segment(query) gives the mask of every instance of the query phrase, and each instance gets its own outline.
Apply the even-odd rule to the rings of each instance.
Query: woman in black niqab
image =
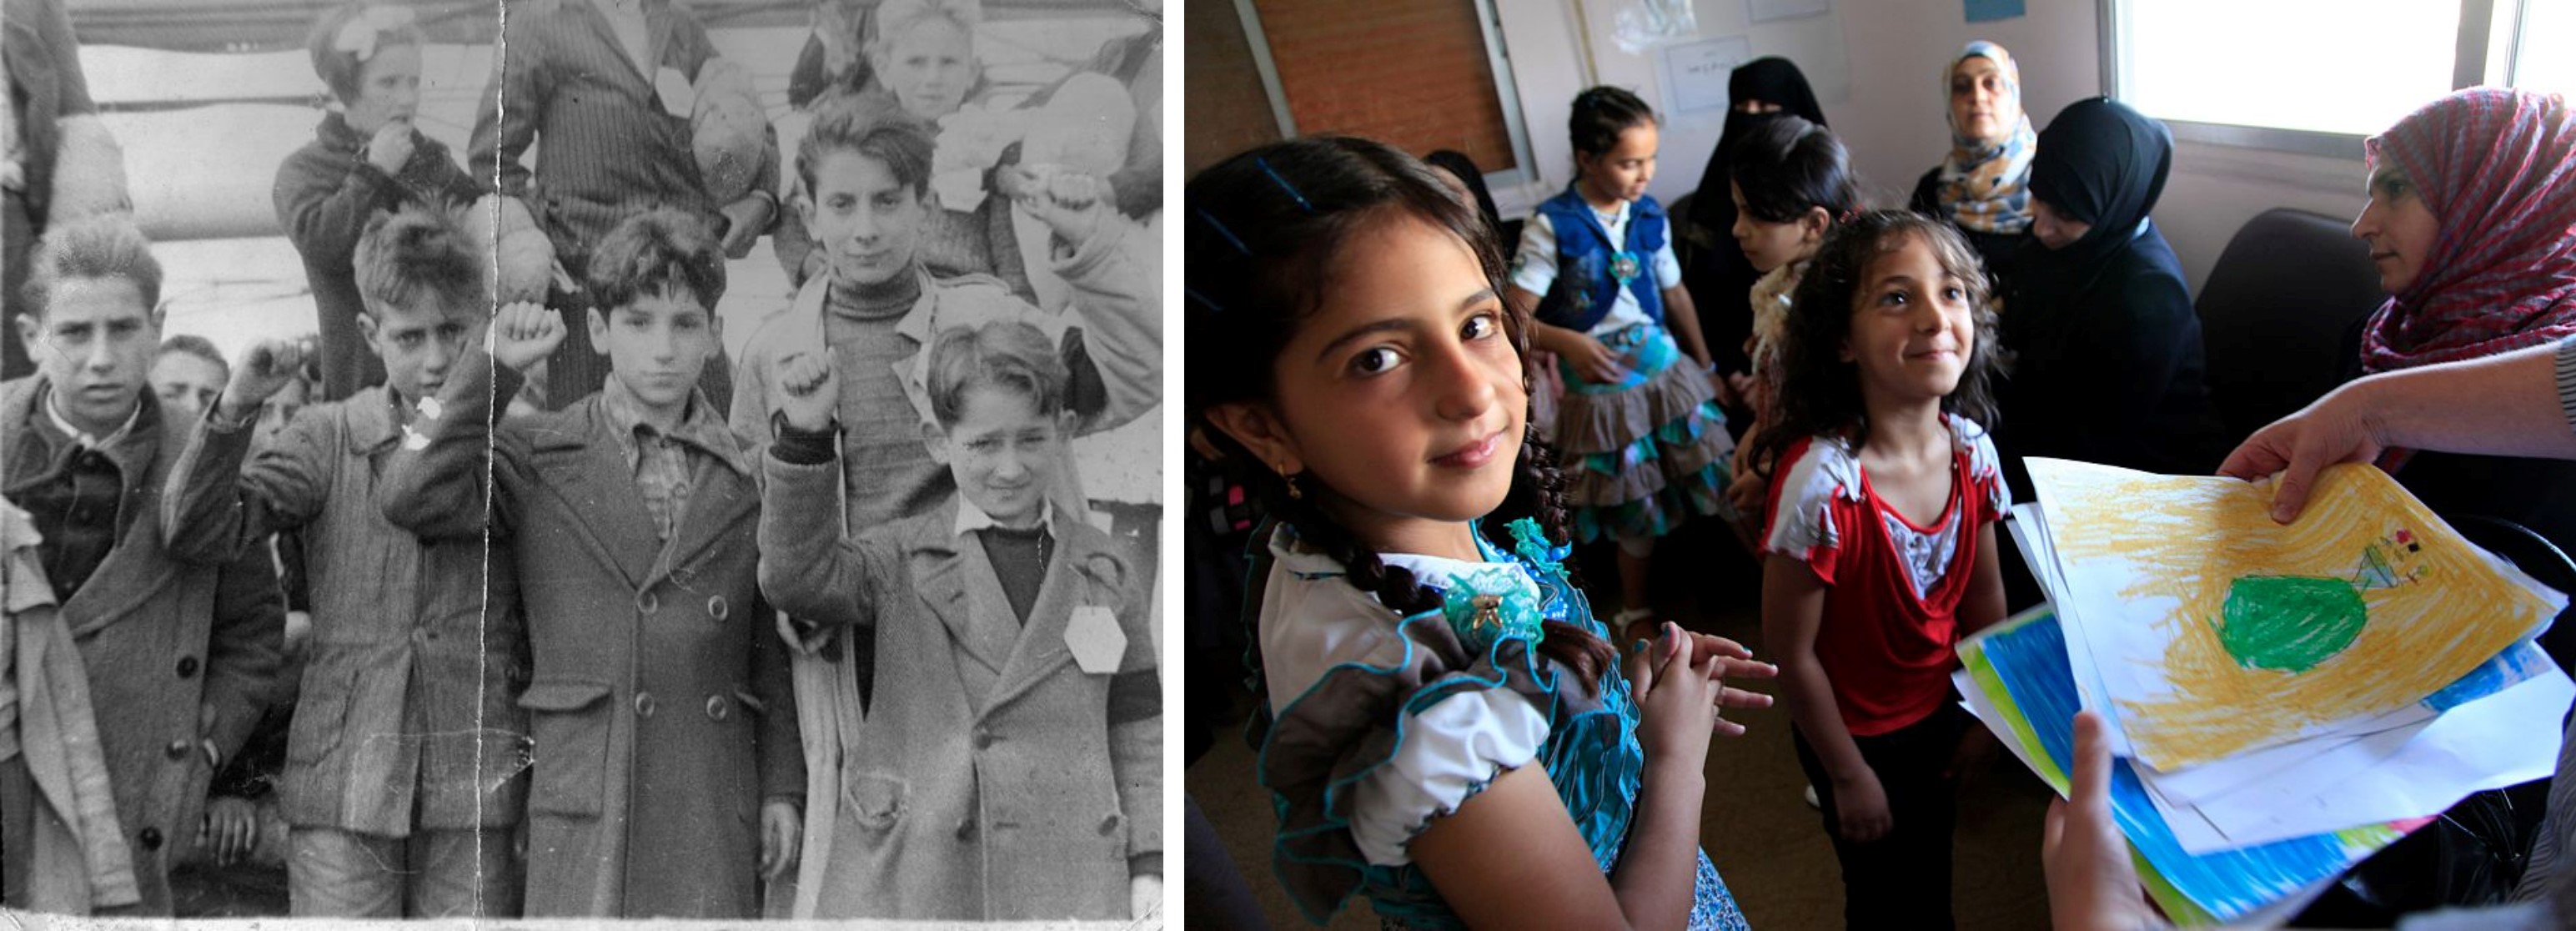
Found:
[[[1784,58],[1764,57],[1739,66],[1730,74],[1728,111],[1720,141],[1710,155],[1687,216],[1679,217],[1679,236],[1695,246],[1684,264],[1684,282],[1699,313],[1703,335],[1720,373],[1746,373],[1749,363],[1743,344],[1751,332],[1750,288],[1761,276],[1745,258],[1730,233],[1737,217],[1729,190],[1729,146],[1747,136],[1753,127],[1783,115],[1795,115],[1821,126],[1827,123],[1809,84],[1795,65]],[[1730,423],[1750,422],[1732,417]]]

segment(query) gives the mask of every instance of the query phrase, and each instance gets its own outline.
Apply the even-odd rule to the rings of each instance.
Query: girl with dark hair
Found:
[[[2107,97],[2083,100],[2060,112],[2040,138],[2030,182],[2033,239],[2020,254],[2003,340],[2018,360],[1998,399],[2013,419],[1997,431],[1998,444],[2017,461],[2032,456],[2058,457],[2168,474],[2204,474],[2226,449],[2205,389],[2203,338],[2180,264],[2149,216],[2169,172],[2173,144],[2163,125]],[[2017,465],[2013,477],[2016,492],[2028,488]]]
[[[1695,246],[1682,255],[1685,286],[1697,307],[1704,336],[1721,373],[1737,374],[1749,371],[1749,359],[1743,343],[1751,331],[1752,315],[1746,299],[1750,288],[1761,275],[1728,240],[1736,220],[1736,206],[1729,195],[1730,167],[1734,148],[1764,124],[1786,117],[1796,117],[1820,127],[1828,123],[1800,69],[1786,59],[1768,56],[1737,67],[1729,77],[1730,106],[1718,145],[1712,150],[1686,215],[1677,219],[1678,238]]]
[[[1501,299],[1503,260],[1478,217],[1418,160],[1374,141],[1322,137],[1284,142],[1239,155],[1200,174],[1187,188],[1186,283],[1195,347],[1218,347],[1186,368],[1188,413],[1254,491],[1272,520],[1259,532],[1249,605],[1259,689],[1260,780],[1275,793],[1281,824],[1274,850],[1275,872],[1304,913],[1321,923],[1357,892],[1392,926],[1743,927],[1742,917],[1697,843],[1708,737],[1743,729],[1716,716],[1718,707],[1763,707],[1768,698],[1721,685],[1720,677],[1770,674],[1736,643],[1671,627],[1624,679],[1612,671],[1613,652],[1564,563],[1568,536],[1564,483],[1545,447],[1527,439],[1526,320]]]
[[[1941,164],[1923,174],[1909,202],[1913,210],[1951,223],[1980,254],[1991,278],[2006,280],[2014,254],[2026,240],[2031,223],[2028,186],[2038,139],[2023,107],[2018,67],[2008,52],[1991,41],[1971,41],[1944,69],[1943,82],[1953,146]]]
[[[1753,414],[1748,443],[1774,417],[1779,378],[1778,352],[1787,324],[1790,300],[1808,265],[1836,224],[1850,222],[1862,204],[1846,150],[1830,132],[1797,116],[1785,116],[1754,128],[1736,147],[1728,191],[1738,217],[1731,232],[1742,256],[1763,276],[1749,291],[1753,325],[1747,344],[1751,372],[1728,377]],[[1750,456],[1738,455],[1729,494],[1740,511],[1756,510],[1762,490]]]
[[[1954,786],[1946,774],[1968,720],[1948,695],[1956,639],[2003,617],[2004,597],[1994,526],[2008,507],[1996,452],[1981,425],[1994,419],[1988,384],[1997,366],[1996,320],[1974,252],[1949,226],[1908,211],[1872,211],[1837,230],[1810,267],[1795,296],[1783,349],[1779,420],[1753,441],[1761,461],[1781,464],[1772,486],[1762,611],[1764,641],[1780,651],[1781,695],[1790,712],[1799,763],[1818,793],[1823,822],[1844,873],[1846,921],[1851,928],[1949,928]]]
[[[1647,193],[1660,143],[1656,116],[1639,97],[1616,87],[1594,87],[1577,96],[1568,125],[1579,170],[1566,190],[1542,203],[1524,229],[1507,296],[1516,309],[1531,315],[1530,346],[1556,355],[1566,388],[1551,435],[1568,464],[1567,496],[1578,541],[1617,540],[1623,607],[1614,622],[1630,640],[1651,629],[1647,574],[1655,542],[1693,514],[1734,516],[1724,494],[1734,444],[1716,395],[1722,384],[1700,336],[1696,311],[1683,287],[1663,207]]]
[[[1446,175],[1444,180],[1454,179],[1454,188],[1470,198],[1502,242],[1517,242],[1519,226],[1516,222],[1507,228],[1481,170],[1466,154],[1453,150],[1435,150],[1424,157],[1424,163]]]

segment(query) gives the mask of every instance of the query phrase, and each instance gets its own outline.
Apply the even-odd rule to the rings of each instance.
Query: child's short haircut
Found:
[[[976,11],[964,8],[965,4],[922,2],[918,0],[888,0],[877,6],[869,22],[866,52],[873,55],[889,54],[897,37],[907,35],[921,23],[936,20],[945,20],[972,38],[979,15]]]
[[[1633,93],[1624,89],[1606,85],[1586,89],[1575,98],[1569,118],[1569,134],[1573,147],[1577,152],[1596,155],[1608,152],[1617,146],[1621,134],[1631,127],[1656,123],[1656,119],[1651,107]]]
[[[355,276],[366,313],[375,313],[378,307],[409,307],[425,297],[434,297],[448,310],[487,305],[483,261],[472,250],[465,235],[444,212],[414,205],[397,213],[379,214],[368,223],[353,255]]]
[[[672,208],[660,208],[631,216],[614,226],[594,248],[585,273],[593,302],[602,312],[631,305],[638,299],[683,290],[705,308],[713,308],[726,289],[726,264],[710,231],[702,220]]]
[[[315,71],[339,100],[346,103],[357,97],[365,63],[386,48],[405,45],[420,47],[427,43],[409,8],[374,3],[367,0],[356,0],[328,11],[317,21],[306,42]]]
[[[933,412],[943,429],[952,428],[962,416],[969,390],[981,387],[1004,389],[1029,399],[1039,415],[1051,419],[1064,410],[1069,374],[1054,345],[1035,327],[1023,322],[997,321],[979,327],[950,329],[939,334],[930,351],[927,382]]]
[[[19,294],[28,315],[41,321],[46,316],[54,284],[65,279],[125,279],[135,286],[148,312],[158,308],[164,270],[152,254],[149,241],[132,222],[121,215],[102,215],[55,226],[48,230],[37,247],[29,276]]]
[[[191,355],[213,364],[219,372],[219,379],[229,378],[230,370],[229,365],[217,348],[206,337],[190,334],[169,336],[156,351],[154,359],[156,363],[161,357],[176,353]]]
[[[1747,213],[1758,220],[1771,223],[1790,223],[1819,206],[1836,222],[1846,221],[1861,205],[1847,150],[1827,128],[1794,115],[1783,115],[1757,124],[1741,142],[1732,144],[1730,176],[1743,194]]]
[[[815,174],[822,160],[831,152],[846,151],[865,155],[884,163],[902,185],[912,188],[916,198],[927,193],[933,154],[932,131],[923,121],[905,111],[887,94],[861,94],[842,97],[818,114],[798,148],[796,169],[806,191],[815,190]]]

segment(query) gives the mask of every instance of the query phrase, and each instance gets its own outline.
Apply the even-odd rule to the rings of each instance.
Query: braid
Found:
[[[1508,549],[1513,541],[1493,535],[1506,533],[1514,514],[1534,518],[1554,546],[1568,543],[1571,510],[1566,501],[1565,479],[1557,467],[1553,448],[1540,439],[1534,424],[1527,428],[1517,461],[1512,488],[1484,529],[1494,542]],[[1617,654],[1607,641],[1578,624],[1551,620],[1543,623],[1544,637],[1537,652],[1575,674],[1587,691],[1597,691],[1600,678],[1616,664]],[[1566,564],[1568,584],[1579,587],[1571,562]]]

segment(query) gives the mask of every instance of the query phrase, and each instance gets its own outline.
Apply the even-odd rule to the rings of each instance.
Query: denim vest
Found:
[[[1662,322],[1661,294],[1652,270],[1653,256],[1667,245],[1667,218],[1663,207],[1651,197],[1642,197],[1633,204],[1623,244],[1612,245],[1595,212],[1571,183],[1565,191],[1543,202],[1536,211],[1549,219],[1556,238],[1558,276],[1539,306],[1537,316],[1542,321],[1579,332],[1587,332],[1607,315],[1622,283],[1615,274],[1615,253],[1626,252],[1636,265],[1626,284],[1649,319]]]

